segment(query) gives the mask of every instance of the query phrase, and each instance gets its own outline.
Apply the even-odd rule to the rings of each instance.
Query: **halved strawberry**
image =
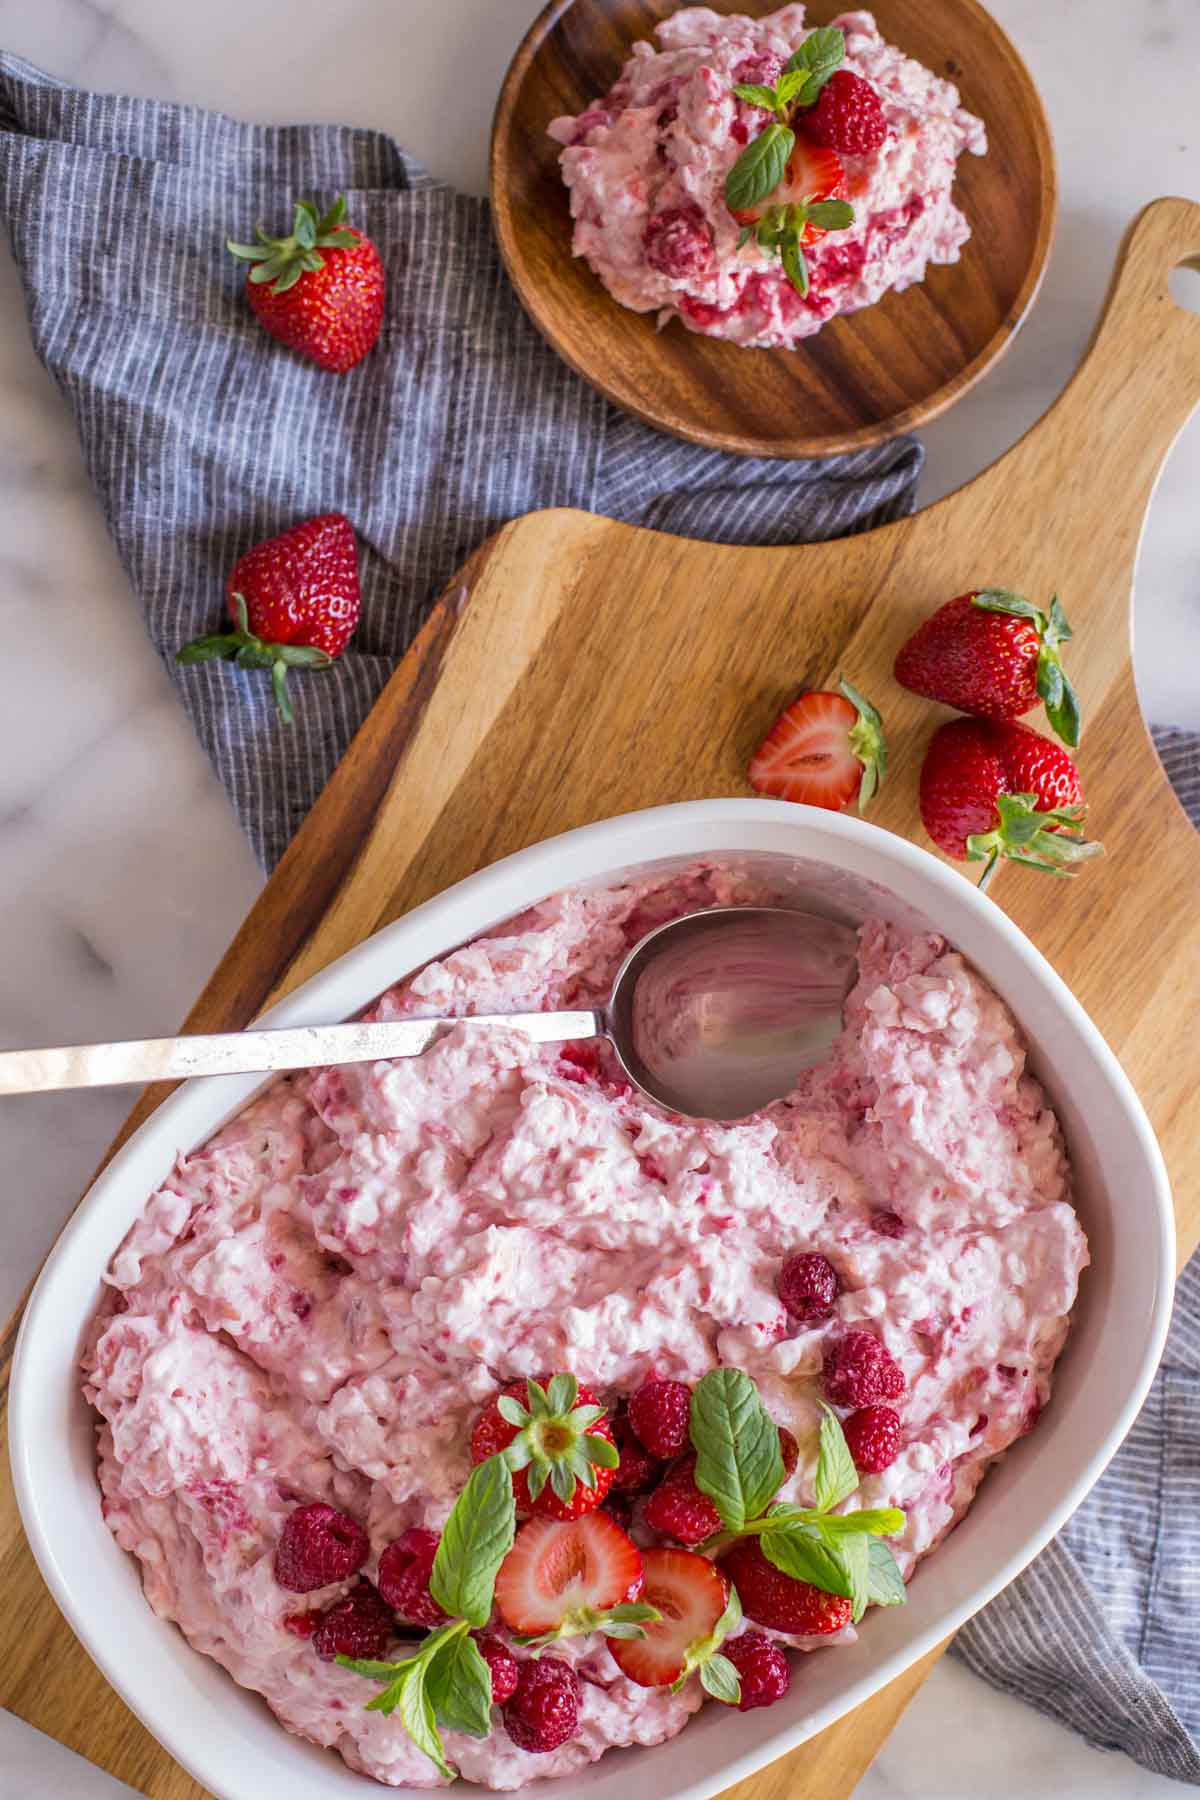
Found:
[[[870,702],[843,679],[839,692],[806,691],[784,711],[750,762],[747,775],[751,785],[765,795],[841,811],[857,796],[859,813],[863,812],[885,777],[886,745],[880,715]]]
[[[605,1512],[593,1512],[568,1523],[535,1517],[522,1526],[499,1571],[495,1586],[495,1604],[503,1622],[514,1632],[542,1643],[623,1625],[637,1625],[643,1609],[628,1606],[640,1598],[643,1582],[643,1556],[634,1542]]]
[[[767,196],[753,205],[733,211],[733,215],[742,225],[754,225],[765,219],[772,209],[790,206],[809,206],[844,197],[847,190],[845,170],[838,153],[799,136],[788,158],[783,178]],[[813,221],[805,220],[800,233],[800,244],[807,244],[824,235],[824,229]]]
[[[720,1625],[731,1631],[740,1619],[740,1607],[725,1621],[731,1593],[726,1579],[711,1561],[689,1550],[661,1547],[643,1552],[644,1579],[641,1597],[661,1613],[659,1621],[647,1625],[643,1637],[610,1643],[611,1653],[627,1678],[645,1687],[667,1686],[680,1681],[714,1655],[721,1638]]]

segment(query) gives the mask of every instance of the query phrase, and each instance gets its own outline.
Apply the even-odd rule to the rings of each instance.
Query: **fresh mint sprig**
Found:
[[[749,144],[727,174],[725,190],[726,201],[731,211],[740,212],[765,199],[781,182],[796,141],[791,125],[794,110],[814,105],[823,87],[845,58],[845,40],[840,28],[824,27],[812,32],[787,62],[774,86],[755,84],[734,84],[733,93],[748,104],[773,112],[774,120]]]
[[[504,1454],[491,1457],[473,1469],[444,1526],[429,1581],[431,1595],[449,1616],[447,1623],[431,1631],[412,1655],[394,1663],[338,1656],[341,1665],[383,1685],[383,1691],[369,1702],[366,1709],[398,1715],[406,1733],[445,1777],[453,1779],[456,1773],[446,1760],[438,1726],[484,1738],[490,1733],[491,1672],[469,1632],[490,1619],[497,1573],[514,1540],[516,1520],[511,1474]]]
[[[695,1480],[716,1506],[725,1529],[700,1546],[702,1554],[716,1554],[741,1537],[757,1536],[765,1557],[787,1575],[850,1600],[856,1623],[870,1604],[899,1604],[905,1597],[903,1580],[891,1552],[879,1540],[902,1532],[906,1522],[904,1512],[896,1508],[866,1509],[844,1513],[834,1512],[861,1485],[837,1415],[823,1405],[814,1485],[816,1506],[807,1508],[772,1500],[785,1479],[778,1432],[751,1379],[741,1371],[721,1367],[702,1378],[692,1395],[691,1438],[697,1457]]]

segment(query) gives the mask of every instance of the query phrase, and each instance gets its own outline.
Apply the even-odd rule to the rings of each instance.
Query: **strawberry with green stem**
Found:
[[[308,200],[295,203],[292,232],[273,239],[260,224],[256,227],[257,245],[227,240],[227,248],[234,257],[249,264],[245,288],[248,304],[269,334],[330,372],[344,373],[357,364],[374,345],[382,325],[386,284],[382,261],[372,240],[345,221],[346,203],[341,196],[322,217]]]
[[[1081,732],[1081,705],[1062,664],[1061,647],[1074,636],[1057,594],[1045,610],[1009,589],[983,588],[960,595],[939,607],[907,638],[893,665],[896,681],[913,692],[972,715],[1007,720],[1027,714],[1042,701],[1053,730],[1069,747],[1077,747]]]
[[[558,1373],[546,1384],[533,1380],[509,1384],[480,1415],[472,1434],[472,1455],[476,1463],[502,1452],[511,1474],[518,1512],[568,1522],[592,1511],[606,1498],[619,1465],[619,1456],[604,1406],[569,1373]]]

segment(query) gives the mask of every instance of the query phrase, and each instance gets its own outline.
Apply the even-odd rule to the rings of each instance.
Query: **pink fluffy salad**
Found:
[[[803,1675],[803,1653],[851,1642],[962,1517],[989,1465],[1038,1420],[1087,1258],[1060,1130],[1007,1007],[945,941],[872,922],[862,928],[858,976],[835,1050],[784,1100],[740,1124],[720,1125],[668,1116],[628,1087],[603,1045],[538,1046],[503,1028],[450,1026],[420,1058],[305,1073],[276,1082],[200,1149],[181,1156],[114,1256],[85,1357],[85,1392],[97,1411],[102,1510],[117,1541],[140,1560],[147,1601],[297,1732],[387,1786],[435,1787],[457,1774],[497,1790],[576,1773],[613,1747],[669,1740],[704,1703],[767,1706]],[[734,869],[699,867],[669,879],[558,895],[401,982],[372,1009],[381,1018],[594,1004],[645,930],[686,910],[761,898]]]
[[[950,195],[960,154],[986,152],[984,123],[963,108],[957,88],[883,40],[869,11],[848,12],[817,33],[806,28],[803,5],[793,4],[758,19],[687,6],[656,27],[657,46],[638,41],[613,88],[580,114],[552,122],[574,221],[573,247],[621,305],[743,346],[791,348],[835,315],[857,310],[922,280],[929,265],[956,262],[971,229]]]

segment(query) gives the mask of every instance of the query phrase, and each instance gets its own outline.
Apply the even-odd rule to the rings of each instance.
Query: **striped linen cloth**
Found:
[[[24,284],[34,345],[74,410],[90,474],[152,637],[264,866],[275,863],[439,592],[471,549],[508,518],[543,506],[574,505],[678,534],[724,542],[794,544],[862,530],[912,511],[923,452],[911,438],[835,460],[789,463],[735,459],[673,442],[616,411],[554,358],[509,293],[492,241],[486,205],[435,182],[385,135],[343,127],[258,128],[193,108],[78,92],[18,59],[0,55],[0,206]],[[1200,1581],[1200,1264],[1184,1276],[1166,1364],[1133,1434],[1090,1500],[1039,1561],[958,1637],[958,1653],[986,1679],[1046,1710],[1101,1746],[1123,1749],[1148,1767],[1200,1784]],[[344,510],[359,533],[365,609],[353,647],[328,675],[306,682],[292,732],[278,731],[266,681],[221,665],[176,670],[174,649],[222,617],[224,574],[240,550],[300,518]],[[286,222],[296,195],[327,204],[340,192],[381,250],[391,284],[382,345],[350,376],[335,379],[274,346],[248,315],[224,237],[245,237],[254,221]],[[1200,753],[1187,734],[1165,730],[1157,738],[1182,798],[1200,823]]]

